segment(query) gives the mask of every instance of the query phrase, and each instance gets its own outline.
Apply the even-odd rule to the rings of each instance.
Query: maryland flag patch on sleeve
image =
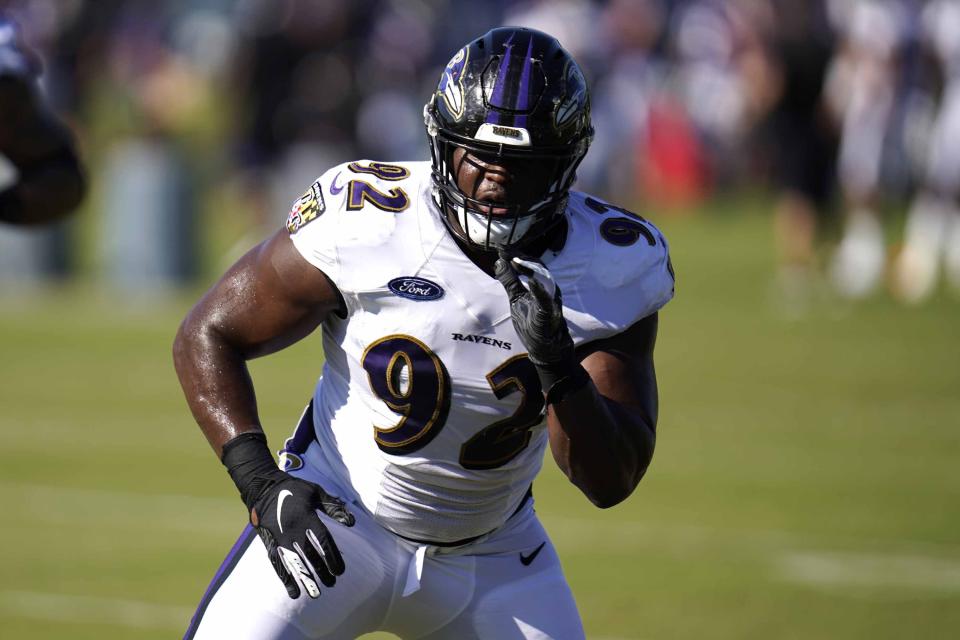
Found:
[[[322,215],[325,210],[325,204],[319,179],[317,179],[305,193],[294,202],[286,222],[286,228],[291,235],[307,224]]]

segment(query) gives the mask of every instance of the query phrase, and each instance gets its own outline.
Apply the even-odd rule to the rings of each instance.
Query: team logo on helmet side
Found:
[[[567,63],[565,71],[565,80],[564,97],[558,105],[555,114],[555,127],[560,130],[576,123],[582,115],[587,103],[586,81],[579,67],[572,60]]]
[[[464,113],[465,103],[463,79],[463,73],[468,61],[469,53],[468,48],[464,47],[449,61],[441,77],[437,92],[441,96],[450,112],[456,119],[460,119]]]

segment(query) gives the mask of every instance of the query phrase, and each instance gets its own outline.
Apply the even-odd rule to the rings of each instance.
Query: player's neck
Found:
[[[458,246],[467,258],[471,260],[475,265],[490,277],[494,277],[494,265],[498,254],[494,251],[486,251],[480,250],[469,245],[456,234],[451,233],[451,235]]]

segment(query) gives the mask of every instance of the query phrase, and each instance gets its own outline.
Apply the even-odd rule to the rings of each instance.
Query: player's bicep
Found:
[[[658,313],[653,313],[633,325],[621,334],[586,345],[579,353],[581,361],[601,395],[627,410],[638,414],[652,429],[656,425],[658,410],[657,388],[653,356],[658,326]]]
[[[330,313],[337,312],[342,305],[340,294],[323,273],[304,259],[293,245],[286,231],[282,230],[250,251],[233,266],[203,298],[191,314],[199,314],[198,323],[250,359],[282,349],[311,333]]]

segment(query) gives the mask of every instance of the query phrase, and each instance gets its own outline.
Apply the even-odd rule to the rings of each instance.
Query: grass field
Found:
[[[589,632],[593,639],[845,639],[956,638],[960,622],[960,301],[944,292],[922,309],[903,309],[881,297],[853,306],[819,297],[803,317],[786,316],[773,302],[768,220],[758,214],[665,221],[678,274],[678,298],[663,311],[657,359],[661,390],[660,436],[653,468],[632,499],[611,511],[596,511],[556,473],[551,461],[535,487],[538,510],[559,548]],[[169,345],[191,296],[137,304],[85,290],[71,289],[32,295],[5,293],[0,302],[0,637],[13,639],[172,638],[181,636],[192,610],[244,521],[243,505],[186,410],[171,364]],[[254,365],[261,411],[274,445],[280,445],[310,392],[322,357],[318,340],[313,339]]]

